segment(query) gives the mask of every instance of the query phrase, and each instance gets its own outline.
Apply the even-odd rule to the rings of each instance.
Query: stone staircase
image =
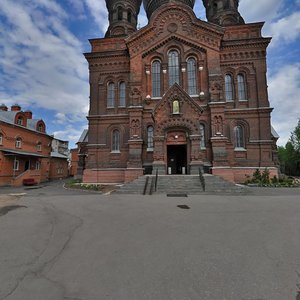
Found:
[[[155,175],[142,176],[130,183],[124,185],[114,192],[118,194],[144,194],[148,195],[155,194],[185,194],[189,195],[198,194],[243,194],[248,192],[246,187],[239,186],[224,180],[220,177],[208,174],[204,174],[205,184],[205,193],[203,190],[198,175],[162,175],[158,176],[157,189],[155,192]]]

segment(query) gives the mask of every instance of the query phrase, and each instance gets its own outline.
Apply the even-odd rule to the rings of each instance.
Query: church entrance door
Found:
[[[168,174],[187,174],[187,145],[168,145],[167,148],[168,166],[167,171],[168,169]]]

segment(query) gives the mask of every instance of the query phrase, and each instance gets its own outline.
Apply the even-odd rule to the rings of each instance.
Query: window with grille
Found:
[[[246,94],[245,78],[243,74],[238,74],[237,78],[238,86],[238,99],[241,100],[245,100],[247,99]]]
[[[169,80],[169,84],[170,88],[173,84],[177,83],[178,84],[180,83],[179,62],[179,55],[177,51],[175,50],[173,50],[169,52],[168,57],[168,62]]]
[[[189,58],[187,62],[187,66],[188,84],[188,91],[189,95],[196,95],[197,93],[196,75],[196,60],[193,58]]]
[[[157,61],[157,60],[152,63],[152,96],[155,97],[160,97],[161,95],[161,65],[160,61]]]
[[[119,106],[121,107],[125,107],[126,105],[126,86],[125,82],[120,82],[119,87]]]
[[[206,148],[206,144],[205,139],[206,139],[205,132],[205,128],[204,124],[200,124],[200,147],[201,149],[205,149]]]
[[[115,84],[111,82],[108,84],[107,93],[107,107],[109,107],[110,108],[115,106]]]
[[[226,74],[228,75],[225,75],[225,95],[226,101],[232,101],[234,99],[233,96],[233,83],[232,76],[230,74]]]
[[[154,145],[153,140],[154,130],[153,126],[148,126],[147,131],[147,150],[152,150]]]
[[[112,152],[120,152],[120,134],[119,130],[113,130],[112,137]]]
[[[234,129],[235,146],[235,148],[245,148],[244,135],[243,127],[239,125],[237,126],[235,126]]]

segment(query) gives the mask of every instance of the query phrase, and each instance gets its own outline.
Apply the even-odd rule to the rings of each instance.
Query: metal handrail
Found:
[[[157,190],[158,176],[158,169],[156,169],[155,183],[155,193]]]
[[[145,182],[143,191],[143,195],[145,195],[147,190],[149,178],[149,176],[147,176]]]
[[[201,167],[199,169],[199,177],[200,183],[202,187],[203,191],[205,191],[205,179],[203,175],[203,173]]]

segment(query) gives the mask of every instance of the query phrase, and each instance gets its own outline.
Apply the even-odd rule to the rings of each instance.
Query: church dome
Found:
[[[193,9],[195,2],[195,0],[143,0],[144,7],[147,14],[148,19],[151,17],[152,13],[156,10],[161,6],[168,3],[177,3],[184,4],[192,8]]]

